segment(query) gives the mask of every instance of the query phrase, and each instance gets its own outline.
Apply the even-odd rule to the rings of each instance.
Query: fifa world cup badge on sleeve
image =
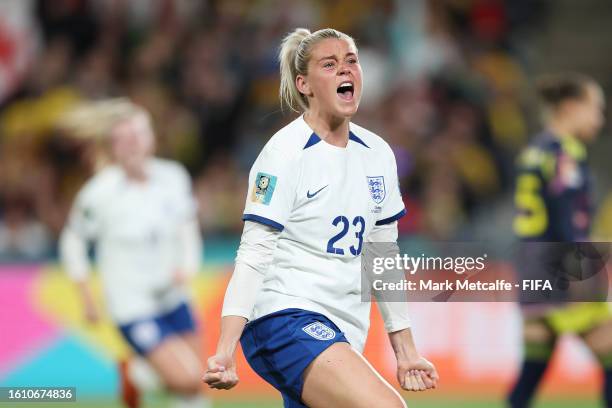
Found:
[[[252,194],[251,200],[254,202],[266,205],[269,205],[276,185],[277,177],[275,176],[263,173],[258,173],[255,179],[255,183]]]

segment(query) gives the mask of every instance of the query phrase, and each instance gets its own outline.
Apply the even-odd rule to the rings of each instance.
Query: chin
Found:
[[[351,104],[350,106],[339,106],[336,110],[339,116],[347,118],[349,118],[353,116],[357,113],[358,107],[359,106],[356,102],[355,104]]]

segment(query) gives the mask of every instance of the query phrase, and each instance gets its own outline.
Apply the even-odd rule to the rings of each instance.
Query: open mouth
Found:
[[[349,101],[353,99],[354,91],[354,87],[353,83],[347,81],[342,83],[338,86],[337,91],[338,94],[341,99]]]

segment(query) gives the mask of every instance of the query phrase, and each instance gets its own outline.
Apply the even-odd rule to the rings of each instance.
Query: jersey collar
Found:
[[[313,132],[309,138],[303,149],[306,149],[316,144],[322,140],[317,134]],[[357,136],[351,131],[349,131],[349,141],[353,141],[364,146],[364,147],[369,148],[369,146],[361,139]]]

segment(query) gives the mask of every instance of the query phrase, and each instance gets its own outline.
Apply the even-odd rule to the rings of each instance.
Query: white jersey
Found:
[[[154,316],[170,310],[184,300],[186,295],[183,290],[173,284],[173,277],[179,267],[180,250],[177,245],[180,226],[195,217],[196,206],[192,196],[190,179],[184,168],[177,163],[159,159],[151,159],[147,166],[147,180],[141,183],[129,180],[122,169],[117,166],[110,166],[102,170],[85,184],[78,194],[69,219],[68,228],[82,238],[96,242],[96,257],[104,288],[106,301],[112,318],[120,324],[143,318]]]
[[[351,123],[348,145],[344,148],[334,146],[320,139],[301,117],[277,132],[265,146],[251,169],[243,219],[262,223],[282,231],[270,266],[266,272],[262,288],[257,297],[252,319],[286,308],[299,308],[324,314],[340,328],[354,347],[363,349],[369,326],[370,303],[361,301],[361,268],[360,255],[366,238],[374,226],[393,222],[405,214],[404,205],[400,195],[394,154],[387,143],[372,132]]]

